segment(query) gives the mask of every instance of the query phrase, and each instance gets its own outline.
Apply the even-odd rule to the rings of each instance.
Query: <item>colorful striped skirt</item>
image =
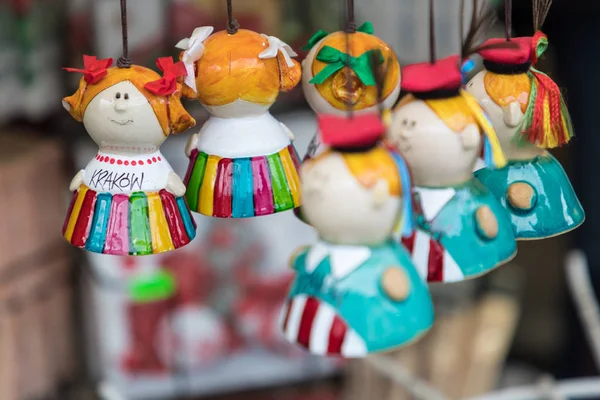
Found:
[[[288,210],[300,206],[300,180],[299,176],[300,160],[294,146],[292,144],[276,153],[265,156],[238,158],[230,159],[208,154],[194,149],[191,154],[189,167],[184,181],[187,188],[186,197],[191,210],[209,216],[224,218],[243,218],[267,215]]]
[[[135,192],[131,194],[121,194],[99,193],[82,185],[74,194],[63,228],[63,236],[73,245],[92,252],[115,255],[143,255],[156,254],[177,249],[189,243],[196,236],[196,225],[184,197],[177,198],[164,189],[157,192]]]

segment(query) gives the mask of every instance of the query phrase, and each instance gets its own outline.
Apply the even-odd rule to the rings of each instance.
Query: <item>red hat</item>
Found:
[[[321,136],[323,143],[333,148],[351,150],[371,147],[376,145],[382,137],[385,132],[385,127],[378,114],[372,113],[367,114],[355,115],[352,117],[342,117],[330,115],[323,115],[318,117],[318,123]]]
[[[533,37],[518,37],[510,39],[516,46],[516,48],[492,48],[506,41],[506,38],[495,38],[487,40],[481,47],[483,48],[478,53],[484,60],[492,63],[510,65],[520,65],[532,62],[532,53],[533,49],[532,45],[533,41]]]
[[[457,54],[437,61],[433,64],[429,63],[421,63],[406,66],[402,72],[402,90],[413,94],[434,92],[439,91],[450,91],[457,90],[462,86],[463,78],[460,66],[460,58]]]

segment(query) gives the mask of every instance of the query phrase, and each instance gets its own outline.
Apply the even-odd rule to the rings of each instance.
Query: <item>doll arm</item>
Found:
[[[171,171],[168,176],[166,190],[171,193],[177,197],[181,197],[186,193],[186,188],[180,177],[178,175]]]
[[[493,239],[497,237],[499,229],[498,220],[489,206],[485,205],[480,207],[475,211],[475,216],[477,228],[478,233],[485,238],[489,239]]]
[[[297,271],[298,271],[298,269],[296,265],[296,262],[298,258],[301,254],[309,249],[309,246],[302,246],[298,248],[292,253],[292,254],[289,259],[289,266],[292,270]]]
[[[189,138],[185,148],[185,153],[188,158],[192,155],[191,154],[192,150],[197,148],[198,138],[199,140],[199,135],[197,134],[193,134]]]
[[[280,124],[285,133],[287,134],[291,142],[292,140],[292,143],[295,139],[295,136],[291,130],[284,124],[281,121]]]
[[[84,182],[85,170],[82,169],[75,175],[71,181],[69,188],[71,192],[73,192],[77,190]]]
[[[392,300],[397,302],[405,300],[409,295],[411,290],[410,283],[405,271],[399,267],[395,266],[391,266],[384,271],[381,278],[381,286],[386,296]]]

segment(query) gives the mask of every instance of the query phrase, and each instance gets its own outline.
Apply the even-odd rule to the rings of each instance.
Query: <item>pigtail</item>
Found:
[[[88,85],[83,77],[80,81],[78,90],[72,95],[67,97],[63,98],[62,102],[64,107],[75,120],[82,123],[83,117],[83,113],[82,106],[85,93]]]
[[[177,134],[183,132],[196,125],[195,119],[186,111],[181,102],[181,98],[182,94],[185,89],[185,84],[178,84],[177,85],[178,90],[172,94],[168,96],[168,115],[170,130],[170,134]]]
[[[279,70],[280,84],[280,90],[284,92],[289,92],[299,84],[302,77],[302,69],[300,63],[292,58],[293,66],[289,67],[284,56],[280,50],[277,56],[277,61]]]

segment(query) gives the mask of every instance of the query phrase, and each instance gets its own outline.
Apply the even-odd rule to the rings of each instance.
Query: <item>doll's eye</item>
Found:
[[[124,93],[124,99],[127,100],[129,99],[129,94],[128,93]]]
[[[402,121],[402,125],[405,126],[409,125],[408,124],[408,120],[407,119],[403,119]]]
[[[411,121],[411,125],[410,123],[411,127],[415,128],[414,127],[416,126],[417,122],[415,120]]]
[[[116,100],[117,99],[120,99],[121,97],[121,93],[119,92],[118,91],[115,95]]]

